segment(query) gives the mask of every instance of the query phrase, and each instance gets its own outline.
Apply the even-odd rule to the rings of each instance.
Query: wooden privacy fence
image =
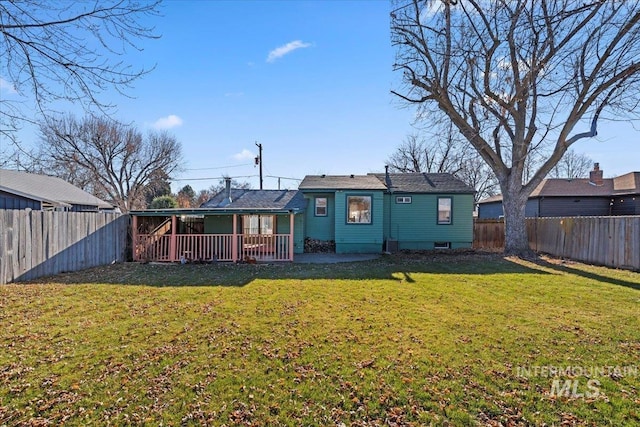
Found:
[[[0,210],[0,285],[16,281],[26,280],[67,271],[72,271],[126,260],[129,217],[118,213],[102,213],[88,212],[84,213],[48,211]]]
[[[530,247],[536,251],[585,262],[619,268],[640,270],[640,216],[603,216],[599,217],[565,217],[527,218],[527,228]],[[504,223],[500,221],[477,220],[474,224],[474,248],[498,248],[504,246]]]

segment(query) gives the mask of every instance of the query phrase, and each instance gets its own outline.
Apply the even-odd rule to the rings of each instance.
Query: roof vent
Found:
[[[350,178],[354,178],[354,175],[352,174],[351,173]]]
[[[323,174],[322,173],[321,178],[325,178],[326,176],[327,175]]]

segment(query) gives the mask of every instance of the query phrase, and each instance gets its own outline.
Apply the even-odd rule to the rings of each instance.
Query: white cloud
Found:
[[[246,160],[252,160],[256,157],[255,156],[252,152],[244,148],[241,152],[236,154],[232,156],[235,160],[241,161]]]
[[[13,94],[17,94],[17,91],[12,83],[2,78],[0,78],[0,91],[7,93]]]
[[[306,43],[299,40],[295,40],[284,45],[276,48],[269,52],[266,62],[273,62],[278,59],[292,52],[297,49],[310,47],[311,45],[310,43]]]
[[[152,126],[157,129],[169,129],[183,125],[183,120],[179,116],[175,115],[169,115],[169,116],[161,118],[154,122]]]

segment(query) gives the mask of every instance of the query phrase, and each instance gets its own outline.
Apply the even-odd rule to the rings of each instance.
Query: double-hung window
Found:
[[[452,198],[448,197],[438,198],[438,224],[452,224]]]
[[[315,200],[315,216],[327,216],[327,198],[325,197],[316,197]]]
[[[270,215],[243,215],[243,234],[249,234],[253,235],[258,234],[274,234],[274,216]]]

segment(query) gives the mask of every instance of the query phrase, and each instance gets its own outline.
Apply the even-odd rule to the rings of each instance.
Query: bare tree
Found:
[[[598,118],[638,119],[640,79],[640,2],[563,0],[500,0],[489,2],[477,0],[401,0],[391,14],[392,42],[396,48],[395,70],[402,73],[403,85],[393,92],[404,101],[419,106],[419,116],[425,120],[450,120],[496,174],[503,195],[506,229],[505,252],[511,254],[530,254],[525,224],[525,204],[530,193],[559,161],[571,145],[582,139],[595,136]],[[536,165],[530,177],[525,177],[527,163]]]
[[[548,176],[551,178],[566,178],[571,179],[588,177],[594,162],[593,160],[584,154],[579,153],[572,149],[569,149],[563,156],[561,160],[554,166]]]
[[[109,120],[90,117],[80,121],[72,117],[62,119],[43,124],[41,128],[42,137],[41,156],[45,166],[49,171],[116,205],[124,212],[134,209],[146,208],[145,194],[158,176],[169,176],[178,171],[181,165],[181,145],[174,137],[166,133],[150,133],[145,137],[134,128]]]
[[[476,189],[475,202],[498,193],[498,183],[492,171],[482,160],[466,141],[453,135],[457,130],[450,129],[446,132],[433,134],[428,140],[417,134],[409,134],[387,161],[391,171],[402,173],[424,172],[431,173],[450,173]],[[444,139],[441,135],[448,135]]]
[[[99,99],[100,93],[112,87],[122,92],[134,81],[146,73],[145,69],[135,69],[119,58],[131,48],[140,50],[139,40],[157,38],[153,33],[153,28],[142,23],[146,17],[158,15],[159,0],[140,1],[132,0],[70,1],[26,0],[22,1],[0,1],[0,45],[3,85],[11,88],[15,96],[3,96],[0,100],[0,138],[15,143],[17,148],[21,148],[16,140],[16,131],[24,121],[34,123],[44,119],[31,116],[25,108],[31,103],[35,104],[35,110],[46,117],[50,114],[52,105],[64,100],[83,106],[88,111],[96,108],[102,113],[111,109],[111,105]]]

